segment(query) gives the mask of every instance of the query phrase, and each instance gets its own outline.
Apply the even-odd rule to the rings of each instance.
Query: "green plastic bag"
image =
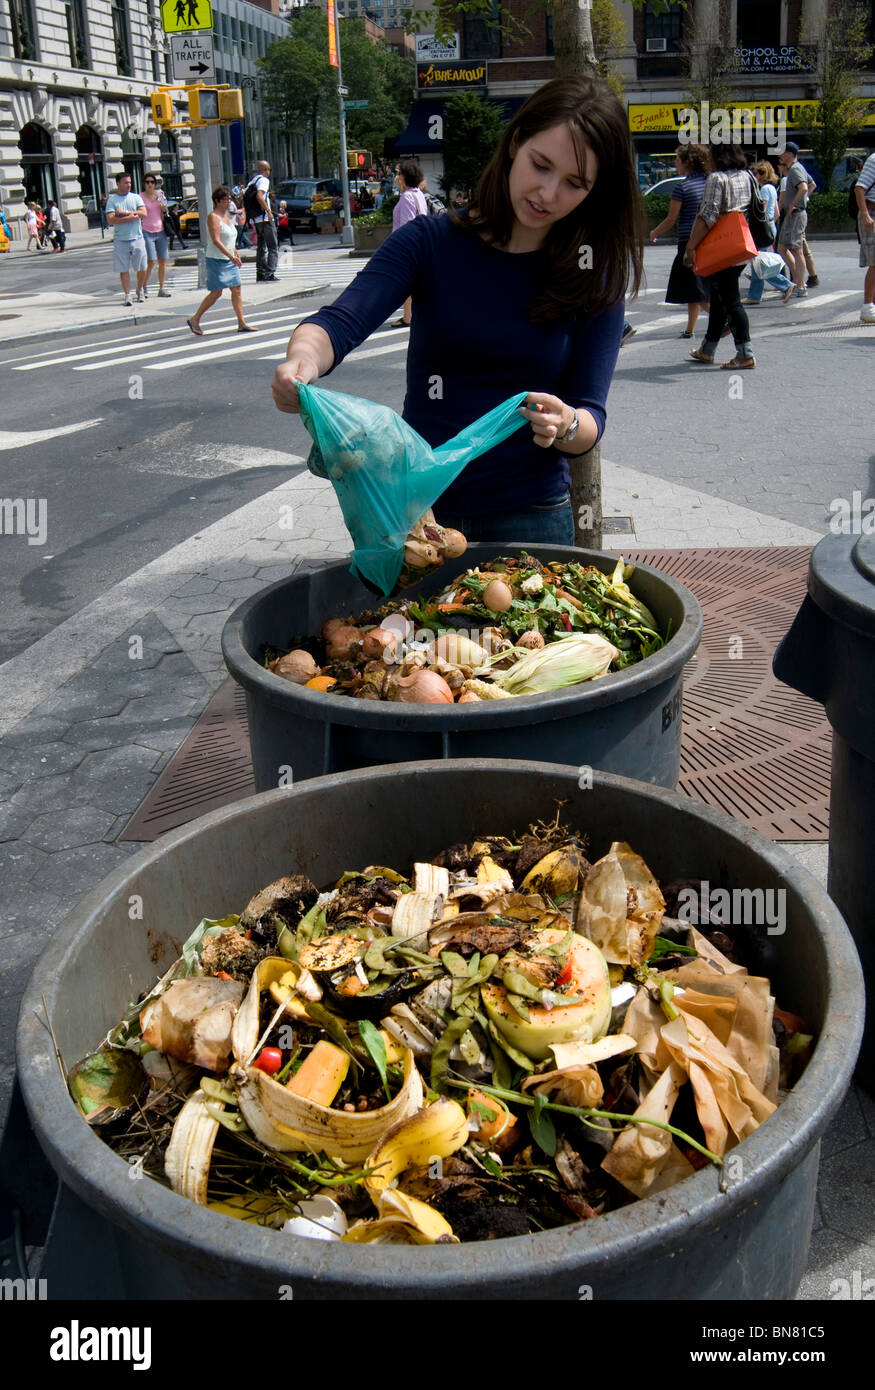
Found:
[[[360,398],[299,383],[302,419],[315,442],[308,458],[308,468],[314,475],[330,479],[354,544],[351,569],[361,578],[387,596],[396,584],[402,568],[404,544],[409,531],[471,461],[503,441],[526,422],[518,409],[529,393],[519,393],[488,412],[451,439],[434,449],[391,408]]]

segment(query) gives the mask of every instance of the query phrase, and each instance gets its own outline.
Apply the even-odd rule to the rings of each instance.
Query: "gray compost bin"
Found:
[[[875,850],[875,534],[862,537],[831,535],[820,541],[811,554],[807,595],[789,631],[777,649],[772,667],[777,678],[822,704],[833,731],[830,806],[828,890],[844,916],[857,945],[867,980],[875,975],[875,913],[872,890],[872,863]],[[871,1091],[875,1091],[875,1026],[871,1001],[857,1078]]]
[[[857,954],[837,909],[816,881],[781,849],[719,812],[665,790],[598,773],[591,790],[581,790],[576,768],[471,760],[398,765],[327,777],[247,799],[173,832],[117,869],[75,909],[37,965],[22,1003],[18,1031],[18,1067],[24,1098],[39,1141],[65,1184],[81,1199],[77,1229],[61,1255],[77,1296],[88,1296],[96,1286],[91,1252],[98,1250],[103,1269],[115,1268],[125,1297],[208,1298],[227,1296],[276,1300],[282,1286],[299,1298],[577,1298],[580,1285],[591,1286],[593,1299],[790,1299],[806,1267],[814,1207],[820,1137],[847,1091],[860,1034],[863,991]],[[132,1181],[130,1168],[90,1130],[68,1095],[53,1049],[53,1037],[66,1067],[93,1049],[134,1000],[174,960],[181,942],[200,918],[239,910],[257,889],[287,872],[305,872],[319,885],[331,884],[346,869],[380,861],[401,867],[479,833],[517,833],[535,819],[552,820],[558,799],[568,824],[590,832],[592,856],[605,852],[613,838],[627,839],[662,880],[702,875],[714,886],[773,889],[785,893],[786,931],[781,936],[748,929],[749,964],[769,974],[780,1004],[806,1017],[817,1036],[812,1061],[784,1104],[739,1149],[727,1182],[712,1165],[670,1190],[584,1223],[531,1235],[473,1244],[423,1248],[342,1245],[283,1236],[199,1208],[149,1179]],[[143,920],[131,920],[133,894],[143,902]]]
[[[633,667],[562,691],[514,700],[439,706],[370,702],[304,689],[264,669],[264,647],[283,648],[306,634],[316,634],[329,617],[351,617],[380,603],[340,562],[313,573],[280,581],[248,599],[229,618],[222,636],[223,656],[233,677],[245,689],[255,784],[259,791],[273,789],[291,774],[295,782],[327,773],[407,760],[468,757],[529,758],[565,764],[586,765],[666,787],[676,787],[680,764],[683,668],[699,645],[703,619],[699,603],[689,589],[649,566],[637,566],[631,588],[653,612],[662,630],[672,634],[664,649]],[[516,556],[528,551],[543,560],[575,560],[611,572],[617,557],[567,546],[471,545],[462,560],[449,563],[408,594],[439,594],[460,569],[487,562],[500,553]]]

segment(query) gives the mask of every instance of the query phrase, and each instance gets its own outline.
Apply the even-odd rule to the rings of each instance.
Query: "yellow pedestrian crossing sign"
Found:
[[[161,14],[163,31],[168,34],[202,30],[211,30],[213,26],[213,15],[210,0],[161,0]]]

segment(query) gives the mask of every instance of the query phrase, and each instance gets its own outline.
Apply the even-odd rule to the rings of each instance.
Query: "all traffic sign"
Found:
[[[214,83],[216,79],[212,33],[179,33],[170,35],[173,76],[174,82],[189,83]]]
[[[161,16],[163,31],[168,34],[187,33],[192,31],[211,30],[213,26],[213,15],[210,0],[161,0]]]

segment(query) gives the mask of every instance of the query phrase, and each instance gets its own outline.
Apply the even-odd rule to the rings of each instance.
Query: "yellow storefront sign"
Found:
[[[788,130],[810,130],[818,117],[819,101],[790,101],[782,103],[729,102],[725,109],[734,125],[739,126],[744,134],[753,127],[754,134],[759,128],[771,128],[783,123]],[[630,103],[628,110],[629,130],[634,134],[649,134],[678,133],[682,128],[686,129],[690,121],[683,112],[699,109],[687,107],[684,103]],[[705,114],[700,113],[701,128],[698,139],[707,144],[718,119],[718,107]],[[875,102],[862,102],[865,109],[860,125],[868,127],[875,126]],[[716,138],[721,139],[726,137],[718,133]]]
[[[181,33],[202,30],[211,30],[213,26],[213,14],[210,0],[162,0],[161,7],[162,28],[166,34]]]

